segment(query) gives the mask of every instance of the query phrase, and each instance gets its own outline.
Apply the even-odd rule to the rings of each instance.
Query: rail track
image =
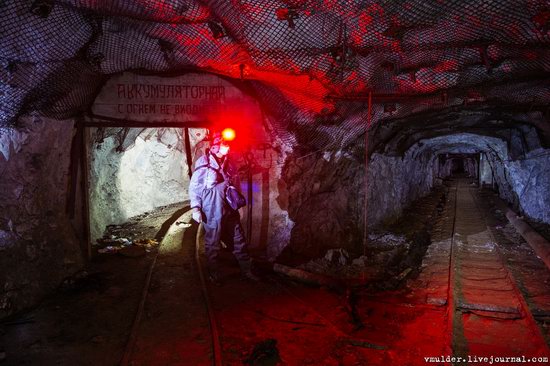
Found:
[[[400,337],[411,337],[411,342],[381,333],[399,331],[408,326],[408,318],[387,327],[377,311],[412,311],[440,323],[444,340],[437,346],[465,359],[474,352],[477,356],[550,356],[548,342],[536,321],[520,287],[506,263],[481,207],[477,204],[473,189],[465,180],[458,179],[448,189],[446,211],[433,228],[442,231],[435,235],[419,278],[426,284],[416,289],[422,294],[422,300],[408,299],[409,303],[388,300],[392,295],[381,292],[371,299],[357,301],[354,312],[367,327],[361,331],[350,327],[350,311],[342,308],[346,294],[299,287],[286,283],[276,276],[270,276],[261,284],[240,284],[236,281],[222,288],[212,287],[207,283],[201,258],[202,229],[194,225],[177,234],[167,235],[166,241],[179,241],[184,244],[174,253],[163,252],[164,240],[151,264],[145,283],[141,301],[121,365],[170,364],[167,360],[175,358],[185,364],[209,364],[217,366],[237,363],[238,356],[226,353],[244,339],[242,323],[253,322],[267,334],[276,334],[281,344],[292,344],[286,361],[301,357],[292,347],[304,341],[304,349],[312,344],[335,344],[323,357],[346,357],[338,347],[354,353],[357,361],[372,364],[388,364],[399,353],[422,341],[417,334],[404,334]],[[179,353],[183,343],[201,340],[202,347],[194,349],[196,361],[182,361],[183,353]],[[286,333],[302,331],[320,340],[304,339],[285,341]],[[173,303],[174,289],[183,289],[186,296]],[[178,308],[188,310],[194,321],[177,315]],[[424,364],[415,354],[406,361],[410,364]],[[178,340],[166,345],[166,337],[178,333]],[[167,274],[175,278],[175,285],[166,287]],[[189,211],[182,215],[180,221],[191,222]],[[285,304],[286,311],[271,306],[278,303]],[[372,304],[388,301],[384,306],[375,309]],[[220,312],[221,308],[233,309],[234,313]],[[192,334],[184,333],[190,329],[200,329]],[[228,299],[228,294],[236,294],[237,299]],[[158,335],[159,342],[150,340]]]
[[[550,352],[545,338],[536,322],[516,280],[507,266],[500,252],[499,245],[487,223],[485,214],[476,201],[473,189],[465,180],[457,180],[454,187],[456,202],[454,206],[453,232],[451,242],[449,274],[449,311],[452,327],[452,348],[455,354],[463,357],[472,354],[491,356],[548,356]]]

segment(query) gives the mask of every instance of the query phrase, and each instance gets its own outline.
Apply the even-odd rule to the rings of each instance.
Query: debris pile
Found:
[[[97,244],[100,248],[96,251],[101,254],[108,253],[116,253],[121,251],[129,247],[134,246],[143,248],[147,252],[149,252],[155,248],[157,248],[159,244],[156,239],[140,239],[130,240],[124,237],[119,238],[114,235],[109,235],[108,237],[104,237],[97,240]]]
[[[409,251],[410,244],[404,236],[400,236],[387,232],[377,234],[373,234],[369,235],[368,249],[365,254],[352,260],[350,255],[346,250],[341,248],[328,250],[324,257],[312,260],[300,266],[299,268],[309,272],[341,279],[349,279],[366,278],[371,280],[375,280],[383,275],[388,266],[392,266],[399,262],[400,258]]]
[[[99,254],[112,253],[117,253],[122,255],[134,257],[144,255],[157,249],[165,234],[165,229],[167,223],[173,215],[185,209],[186,202],[180,202],[174,204],[158,207],[151,211],[145,212],[130,218],[124,223],[108,225],[106,228],[102,238],[96,240],[94,246]],[[181,228],[187,228],[191,226],[190,222],[182,221],[178,221],[174,223]]]

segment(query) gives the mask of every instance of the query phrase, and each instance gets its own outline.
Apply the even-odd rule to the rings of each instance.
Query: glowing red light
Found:
[[[222,132],[222,136],[224,140],[229,141],[231,141],[235,139],[236,135],[235,131],[233,129],[229,128],[225,128]]]

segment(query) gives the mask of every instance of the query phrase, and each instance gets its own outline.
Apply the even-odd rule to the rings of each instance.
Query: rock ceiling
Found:
[[[0,2],[0,125],[11,126],[20,113],[36,110],[62,119],[87,110],[101,86],[110,75],[127,70],[144,70],[155,73],[178,73],[188,70],[206,71],[241,81],[262,103],[281,135],[315,146],[345,146],[364,134],[369,93],[372,99],[372,125],[403,126],[403,118],[416,121],[413,127],[436,118],[440,121],[434,128],[460,126],[464,118],[471,120],[471,113],[482,116],[475,128],[490,128],[495,121],[534,125],[543,136],[548,127],[550,52],[550,5],[544,0],[409,0],[405,1],[385,0],[359,1],[344,0],[264,1],[255,0],[175,1],[34,0]]]

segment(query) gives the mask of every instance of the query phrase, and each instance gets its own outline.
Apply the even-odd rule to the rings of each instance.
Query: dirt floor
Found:
[[[35,309],[0,323],[0,352],[5,355],[0,360],[1,365],[118,365],[127,346],[130,332],[140,301],[146,276],[157,251],[156,247],[147,248],[136,245],[113,244],[122,247],[132,247],[139,250],[126,253],[118,251],[110,251],[102,254],[97,252],[110,244],[95,244],[93,248],[93,258],[86,269],[65,280],[56,293],[52,294]],[[177,223],[177,219],[185,209],[186,202],[158,208],[158,210],[131,218],[126,224],[108,227],[104,237],[128,238],[133,241],[162,240],[170,226],[186,226]]]
[[[66,288],[62,288],[43,302],[39,307],[5,323],[0,324],[0,346],[5,353],[5,358],[1,364],[10,365],[116,365],[120,361],[139,302],[145,277],[152,258],[152,254],[139,258],[131,258],[115,255],[105,255],[98,258]]]
[[[97,256],[81,280],[76,280],[36,309],[0,327],[0,339],[5,355],[2,365],[115,365],[162,365],[213,365],[215,340],[220,341],[222,365],[440,365],[452,363],[436,358],[455,355],[475,361],[475,357],[487,357],[487,365],[491,357],[549,357],[548,317],[550,313],[550,272],[501,215],[503,203],[489,191],[481,191],[467,179],[448,180],[425,198],[414,203],[398,221],[371,233],[370,251],[362,258],[347,258],[339,251],[305,266],[301,269],[340,277],[337,285],[306,286],[295,278],[289,278],[273,272],[269,263],[259,263],[257,269],[263,280],[258,282],[243,279],[229,251],[223,253],[224,282],[220,287],[208,283],[206,288],[213,316],[209,318],[195,256],[197,225],[191,222],[189,212],[173,206],[158,218],[156,212],[148,215],[158,221],[153,225],[142,219],[144,227],[166,224],[162,235],[155,235],[161,244],[140,257],[128,257],[110,252]],[[209,323],[213,319],[220,336],[213,339]],[[361,274],[362,282],[349,281],[348,273]],[[533,359],[532,365],[547,364],[543,359]],[[520,364],[510,359],[500,364]],[[129,232],[119,232],[117,237],[129,236]]]

